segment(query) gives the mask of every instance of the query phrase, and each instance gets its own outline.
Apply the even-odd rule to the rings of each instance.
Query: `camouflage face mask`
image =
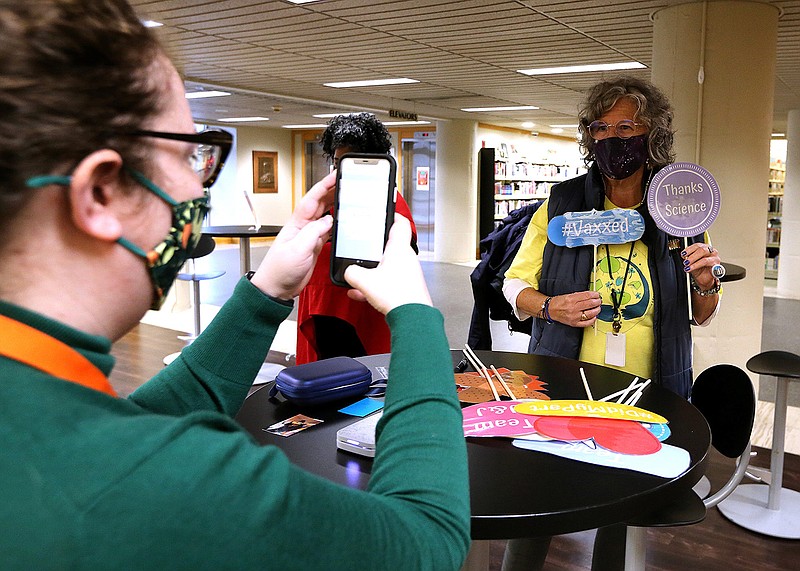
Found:
[[[202,231],[202,222],[210,207],[206,196],[182,202],[176,201],[137,170],[126,168],[127,172],[140,184],[171,206],[173,214],[170,231],[166,238],[147,252],[122,236],[116,241],[125,248],[144,259],[149,273],[153,289],[153,297],[151,309],[158,310],[163,304],[167,294],[182,267],[199,241]],[[52,184],[69,185],[72,179],[68,176],[48,176],[31,177],[26,183],[29,188],[38,188]]]

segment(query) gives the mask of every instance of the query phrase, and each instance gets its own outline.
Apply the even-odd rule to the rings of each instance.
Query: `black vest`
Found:
[[[648,264],[653,288],[654,310],[654,382],[684,397],[689,397],[693,380],[692,369],[692,342],[688,312],[687,282],[680,253],[683,247],[670,251],[668,247],[669,236],[657,228],[644,203],[638,210],[645,220],[645,230],[642,240],[648,249]],[[556,246],[548,241],[544,250],[539,292],[552,296],[587,290],[590,282],[594,255],[592,246],[571,248]],[[553,186],[549,200],[548,219],[572,211],[603,210],[605,197],[602,177],[594,164],[588,173]],[[571,327],[557,322],[548,325],[543,319],[534,319],[529,352],[534,354],[551,355],[578,359],[584,329]],[[688,239],[690,243],[703,239],[702,235]]]

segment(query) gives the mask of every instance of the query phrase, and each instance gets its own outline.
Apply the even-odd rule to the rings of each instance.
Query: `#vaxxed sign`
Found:
[[[704,168],[693,163],[679,162],[664,167],[653,177],[648,190],[648,209],[657,226],[666,233],[680,237],[688,237],[700,234],[709,228],[719,213],[720,203],[720,194],[718,185],[712,175]]]
[[[641,215],[635,210],[621,209],[612,209],[604,211],[567,212],[566,214],[554,217],[548,224],[548,239],[557,246],[565,246],[570,248],[579,246],[607,244],[620,244],[638,240],[644,233],[644,221]]]

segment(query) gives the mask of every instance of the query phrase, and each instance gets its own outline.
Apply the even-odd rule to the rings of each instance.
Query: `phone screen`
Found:
[[[343,281],[343,272],[347,265],[354,263],[370,267],[376,266],[382,256],[388,229],[392,221],[387,219],[394,211],[394,177],[395,169],[393,159],[387,155],[345,155],[340,159],[335,210],[336,221],[333,242],[333,253],[331,273],[335,283]]]

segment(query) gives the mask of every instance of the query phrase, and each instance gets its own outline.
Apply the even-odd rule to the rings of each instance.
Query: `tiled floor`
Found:
[[[433,302],[444,313],[446,333],[451,347],[459,348],[466,342],[472,310],[472,296],[469,277],[474,264],[451,264],[434,262],[423,253],[421,261]],[[800,352],[796,324],[800,322],[800,300],[782,299],[775,297],[773,285],[767,282],[765,288],[762,342],[762,350],[782,350]],[[199,272],[214,269],[226,270],[226,274],[219,278],[201,283],[201,323],[206,324],[228,297],[239,277],[238,245],[220,245],[212,254],[197,261]],[[192,330],[193,314],[190,303],[190,284],[179,282],[171,293],[165,306],[160,312],[149,312],[142,322],[187,332]],[[762,376],[753,437],[753,445],[770,448],[773,422],[774,378]],[[786,444],[786,451],[800,455],[800,383],[790,383]],[[493,327],[494,350],[525,352],[527,348],[527,336],[517,333],[510,335],[504,323],[496,323]],[[294,352],[296,331],[296,311],[281,327],[272,347],[276,351],[290,354]],[[267,248],[264,244],[252,247],[252,263],[254,268],[262,260]]]

